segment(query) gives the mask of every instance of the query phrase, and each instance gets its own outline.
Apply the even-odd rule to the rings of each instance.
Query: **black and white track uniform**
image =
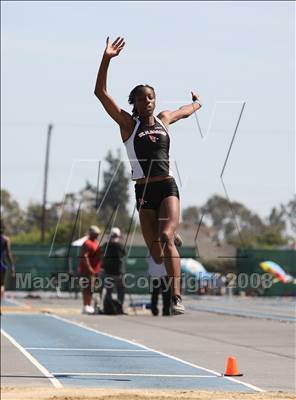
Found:
[[[149,182],[145,184],[136,184],[135,189],[137,209],[143,208],[148,209],[159,209],[163,199],[169,196],[174,196],[179,198],[178,188],[172,174],[169,157],[170,139],[167,129],[159,118],[154,117],[155,121],[153,125],[149,126],[141,122],[139,118],[136,119],[136,123],[133,131],[129,138],[124,142],[130,162],[132,170],[132,179],[135,180],[148,177],[159,176],[163,176],[165,180],[154,182]]]
[[[155,122],[151,127],[141,122],[139,118],[136,119],[136,123],[133,131],[127,140],[124,141],[132,170],[132,179],[135,180],[147,177],[160,176],[172,176],[172,172],[170,168],[169,154],[170,144],[170,140],[169,133],[160,119],[154,116]]]

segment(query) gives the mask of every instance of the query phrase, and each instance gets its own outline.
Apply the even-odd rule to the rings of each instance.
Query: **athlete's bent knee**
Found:
[[[174,244],[173,235],[168,235],[170,234],[166,231],[163,231],[160,236],[160,239],[161,243],[168,245],[172,245]]]

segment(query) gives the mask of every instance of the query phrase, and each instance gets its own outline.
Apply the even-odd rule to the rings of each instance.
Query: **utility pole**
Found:
[[[45,237],[45,233],[46,217],[46,213],[47,193],[48,171],[49,165],[49,156],[50,146],[51,132],[53,127],[52,124],[49,124],[48,127],[47,137],[46,150],[45,167],[44,172],[44,176],[43,197],[42,213],[41,218],[41,241],[43,244]]]

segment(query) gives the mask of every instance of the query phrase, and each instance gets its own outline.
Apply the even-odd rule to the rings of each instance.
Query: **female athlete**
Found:
[[[109,94],[107,90],[107,73],[109,65],[111,59],[119,55],[125,45],[124,38],[118,37],[112,44],[108,36],[106,46],[99,69],[95,89],[95,94],[108,114],[119,126],[122,139],[127,151],[132,170],[132,179],[136,181],[135,190],[137,206],[142,232],[151,255],[157,264],[165,263],[167,274],[171,279],[173,314],[184,314],[184,309],[180,293],[180,257],[175,245],[176,231],[179,221],[180,206],[178,188],[170,170],[169,155],[170,138],[168,132],[169,125],[189,116],[201,107],[197,93],[191,92],[193,103],[181,107],[175,111],[162,111],[156,117],[154,113],[156,102],[155,90],[150,85],[138,85],[131,92],[129,96],[129,104],[133,105],[132,115],[119,107]]]

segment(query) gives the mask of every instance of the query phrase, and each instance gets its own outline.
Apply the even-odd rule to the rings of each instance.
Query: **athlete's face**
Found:
[[[155,107],[155,95],[153,90],[145,87],[138,90],[136,95],[135,98],[135,105],[137,112],[140,117],[144,117],[148,116],[153,115],[153,114]]]

